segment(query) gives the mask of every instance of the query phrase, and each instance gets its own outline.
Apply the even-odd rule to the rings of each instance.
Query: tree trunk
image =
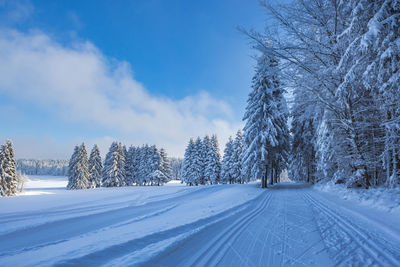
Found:
[[[262,178],[262,188],[267,188],[268,171],[268,166],[267,164],[266,169],[264,176]]]
[[[271,169],[270,180],[270,184],[273,185],[273,181],[274,167],[273,163],[271,163]]]

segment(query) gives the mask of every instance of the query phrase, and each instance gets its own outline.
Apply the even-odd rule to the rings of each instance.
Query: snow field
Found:
[[[183,186],[177,180],[162,187],[143,186],[139,187],[105,188],[72,191],[55,186],[63,179],[52,177],[32,177],[27,186],[26,193],[19,196],[0,199],[0,266],[132,266],[333,266],[400,266],[400,226],[397,214],[361,205],[352,200],[344,200],[301,183],[282,183],[262,190],[256,183],[191,187]],[[33,195],[25,194],[34,191],[50,193]]]
[[[24,195],[12,198],[4,198],[6,206],[11,206],[18,202],[13,212],[1,210],[0,222],[2,226],[0,241],[0,265],[33,265],[51,265],[70,260],[86,262],[87,256],[102,251],[107,255],[111,253],[113,246],[122,246],[126,243],[133,242],[137,246],[125,245],[131,249],[139,249],[140,245],[137,240],[142,239],[143,248],[156,244],[150,237],[154,234],[169,230],[171,235],[175,236],[174,228],[186,225],[220,213],[250,200],[262,192],[253,184],[246,185],[241,187],[220,185],[214,186],[192,187],[184,187],[179,184],[174,186],[156,187],[103,188],[90,190],[68,191],[59,190],[59,193],[50,195],[28,196]],[[189,231],[195,230],[190,227],[184,230]],[[141,255],[142,260],[147,255]],[[28,199],[35,198],[33,202]]]

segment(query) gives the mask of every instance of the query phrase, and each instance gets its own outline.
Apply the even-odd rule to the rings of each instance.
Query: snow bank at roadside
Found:
[[[335,195],[341,198],[341,199],[353,201],[365,206],[371,207],[388,212],[393,213],[400,215],[400,189],[374,188],[367,189],[357,188],[348,188],[344,185],[338,184],[334,184],[332,181],[327,183],[323,183],[317,184],[313,187],[320,191]]]

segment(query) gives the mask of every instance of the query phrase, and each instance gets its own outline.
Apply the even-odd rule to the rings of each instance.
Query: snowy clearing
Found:
[[[186,187],[175,181],[163,187],[145,187],[103,188],[89,190],[65,191],[65,177],[31,177],[25,193],[17,197],[0,198],[0,266],[47,266],[51,265],[108,266],[142,265],[151,266],[213,265],[232,266],[342,266],[355,265],[400,266],[400,227],[398,214],[372,209],[315,189],[304,184],[286,183],[279,184],[270,189],[263,190],[254,183],[244,184]],[[35,195],[30,192],[45,192]]]

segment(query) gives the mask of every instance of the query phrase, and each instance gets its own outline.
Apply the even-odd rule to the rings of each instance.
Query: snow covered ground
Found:
[[[61,265],[96,266],[100,265],[113,266],[139,265],[154,266],[220,265],[225,266],[342,266],[355,265],[400,266],[400,218],[398,214],[371,208],[301,184],[283,183],[267,190],[262,190],[254,183],[243,185],[223,185],[187,187],[176,181],[162,187],[133,187],[70,191],[65,190],[66,179],[58,177],[32,177],[24,193],[17,197],[0,198],[0,266],[38,266]]]
[[[348,200],[352,203],[354,202],[359,203],[364,206],[371,207],[392,213],[400,216],[400,189],[390,189],[381,187],[379,188],[369,188],[368,190],[363,188],[346,188],[346,186],[342,184],[335,184],[332,182],[316,184],[315,188],[323,192],[337,196],[339,196],[341,199]]]

